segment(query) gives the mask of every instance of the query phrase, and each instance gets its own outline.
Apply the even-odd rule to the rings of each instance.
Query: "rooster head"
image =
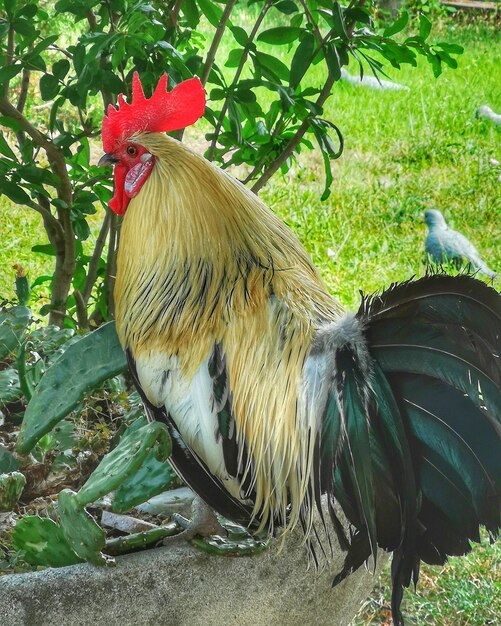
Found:
[[[197,77],[181,82],[169,92],[166,91],[168,77],[165,73],[160,79],[151,97],[146,99],[137,71],[132,79],[132,100],[129,105],[125,100],[123,94],[118,95],[118,106],[109,105],[107,113],[104,117],[102,127],[102,137],[105,154],[100,158],[99,165],[114,164],[114,195],[109,204],[110,208],[119,215],[124,215],[131,198],[137,195],[154,167],[155,157],[134,139],[144,133],[176,131],[192,124],[202,116],[205,108],[205,90]]]

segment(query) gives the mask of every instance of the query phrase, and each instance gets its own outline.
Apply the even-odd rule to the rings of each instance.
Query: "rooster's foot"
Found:
[[[183,540],[189,541],[196,536],[205,537],[213,535],[221,535],[225,536],[227,534],[225,530],[221,525],[212,509],[200,498],[196,497],[192,503],[192,516],[191,521],[179,514],[174,514],[171,519],[184,529],[177,535],[164,539],[163,543],[166,545]]]

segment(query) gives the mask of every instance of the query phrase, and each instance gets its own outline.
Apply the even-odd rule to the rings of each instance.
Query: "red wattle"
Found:
[[[124,215],[128,205],[130,198],[125,195],[124,188],[127,171],[125,166],[118,162],[114,167],[114,194],[109,203],[109,208],[119,215]]]

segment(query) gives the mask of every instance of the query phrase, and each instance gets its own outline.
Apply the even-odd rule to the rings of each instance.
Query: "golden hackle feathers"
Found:
[[[296,523],[310,482],[313,451],[311,432],[316,432],[315,415],[303,415],[298,400],[303,367],[316,327],[339,316],[341,309],[326,291],[314,266],[293,233],[248,189],[173,139],[153,132],[137,136],[133,139],[156,157],[155,166],[141,193],[130,202],[122,227],[115,292],[117,325],[122,343],[137,357],[160,351],[178,357],[183,373],[190,379],[218,342],[222,345],[226,358],[232,394],[232,406],[239,442],[245,441],[256,498],[254,513],[259,514],[263,527],[274,519],[285,520],[287,506],[290,526]]]

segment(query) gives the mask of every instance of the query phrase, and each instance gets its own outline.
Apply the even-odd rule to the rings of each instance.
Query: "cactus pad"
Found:
[[[67,488],[59,493],[58,500],[58,507],[61,529],[67,542],[73,551],[82,559],[97,565],[105,565],[110,561],[100,552],[105,546],[105,532],[95,521],[92,517],[80,504],[77,499],[77,494]]]
[[[129,476],[116,492],[112,509],[116,512],[124,512],[166,490],[176,476],[173,470],[168,462],[164,460],[158,460],[156,450],[149,451],[144,461],[138,471]]]
[[[12,545],[15,550],[23,552],[23,558],[27,563],[40,566],[60,567],[83,562],[70,548],[60,527],[50,519],[37,516],[26,516],[19,521],[14,529],[12,537]]]
[[[166,428],[162,423],[155,422],[146,424],[140,428],[126,431],[117,447],[103,458],[99,465],[78,493],[77,499],[81,506],[88,504],[116,489],[130,476],[139,469],[151,450],[154,449],[157,460],[165,460],[171,453],[171,442]]]
[[[15,306],[0,312],[0,360],[12,353],[16,351],[22,340],[24,332],[30,321],[31,317],[30,310],[24,306]]]
[[[111,322],[90,333],[69,347],[48,369],[35,390],[27,408],[17,442],[17,449],[22,453],[28,453],[42,436],[48,432],[62,419],[72,411],[87,391],[91,390],[108,378],[126,370],[127,366],[125,355],[119,343],[114,324]]]
[[[0,474],[0,511],[12,511],[19,499],[26,483],[26,478],[22,473],[15,471],[8,473]]]
[[[0,474],[8,473],[17,470],[20,464],[18,460],[14,456],[6,447],[0,444]]]

